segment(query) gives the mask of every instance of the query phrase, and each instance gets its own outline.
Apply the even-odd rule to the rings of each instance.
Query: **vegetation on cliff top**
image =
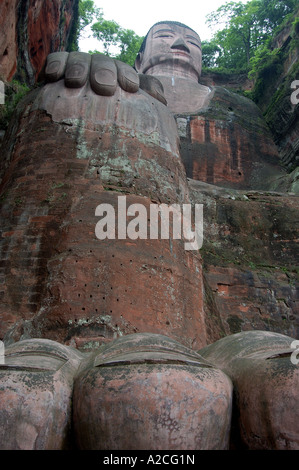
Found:
[[[79,16],[77,36],[77,45],[80,38],[85,34],[88,28],[90,32],[90,35],[98,40],[101,49],[101,53],[108,55],[129,64],[129,65],[133,66],[136,57],[143,40],[143,37],[137,36],[133,30],[122,28],[118,23],[113,20],[108,20],[104,18],[102,9],[95,7],[94,1],[90,0],[79,0]],[[92,52],[100,52],[98,51],[89,51]]]
[[[293,24],[292,41],[288,48],[293,47],[299,47],[299,18],[293,15],[298,7],[298,0],[251,0],[247,3],[228,1],[207,17],[208,24],[217,29],[211,41],[202,41],[203,70],[215,73],[228,74],[245,73],[255,81],[255,88],[251,93],[243,93],[258,103],[265,86],[265,81],[269,75],[273,78],[279,74],[282,62],[282,56],[285,52],[273,46],[273,39],[285,26],[292,17]],[[123,28],[113,20],[105,19],[101,8],[96,8],[94,0],[79,0],[75,14],[76,18],[71,33],[67,50],[78,50],[79,39],[88,34],[97,39],[102,53],[120,60],[133,66],[136,57],[143,39],[131,30]],[[12,87],[12,94],[16,94],[11,109],[3,109],[0,118],[2,128],[6,127],[9,118],[16,103],[25,91],[20,83],[15,82]],[[100,51],[89,51],[94,53]]]
[[[272,47],[272,39],[284,26],[298,8],[298,0],[251,0],[247,3],[231,1],[224,4],[214,12],[207,16],[207,24],[216,30],[211,40],[202,42],[203,70],[219,73],[247,73],[250,78],[256,79],[259,75],[264,66],[272,68],[279,62],[278,50]],[[104,19],[102,8],[95,8],[95,2],[91,0],[79,0],[79,17],[77,29],[77,45],[80,38],[84,36],[88,29],[90,35],[98,40],[101,52],[127,63],[133,65],[143,39],[130,30],[125,29],[113,20]],[[295,18],[294,35],[298,34],[299,28],[299,18]]]
[[[223,5],[207,17],[207,22],[212,28],[218,27],[211,41],[203,41],[203,65],[220,71],[225,70],[232,72],[248,72],[253,76],[257,74],[261,65],[264,61],[265,55],[271,55],[270,43],[274,36],[283,25],[298,7],[298,0],[251,0],[245,4],[241,2],[236,2],[230,1]]]
[[[12,80],[12,82],[6,83],[5,92],[6,99],[4,105],[0,106],[0,130],[5,131],[15,111],[17,105],[20,101],[31,89],[25,84],[23,84],[16,80]]]

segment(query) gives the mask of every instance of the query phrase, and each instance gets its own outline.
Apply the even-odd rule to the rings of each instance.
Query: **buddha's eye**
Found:
[[[162,33],[157,36],[155,37],[158,38],[173,38],[173,35],[166,33]]]
[[[188,41],[187,40],[188,44],[190,44],[198,48],[199,49],[201,49],[199,45],[196,43],[192,41]]]

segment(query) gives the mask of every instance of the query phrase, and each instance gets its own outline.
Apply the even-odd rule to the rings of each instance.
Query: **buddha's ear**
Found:
[[[139,73],[141,68],[141,64],[143,59],[143,52],[139,52],[136,58],[134,66],[135,70]]]

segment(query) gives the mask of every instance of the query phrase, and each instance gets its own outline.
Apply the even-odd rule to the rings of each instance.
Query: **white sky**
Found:
[[[123,28],[133,30],[138,36],[145,36],[150,28],[157,22],[166,20],[173,21],[178,21],[185,24],[197,32],[203,41],[211,38],[213,32],[205,25],[206,15],[216,10],[222,5],[226,3],[226,0],[171,0],[94,0],[97,7],[102,8],[105,19],[115,21]],[[99,42],[94,39],[86,39],[80,41],[80,50],[87,52],[90,50],[100,50]],[[242,0],[244,4],[249,0]]]

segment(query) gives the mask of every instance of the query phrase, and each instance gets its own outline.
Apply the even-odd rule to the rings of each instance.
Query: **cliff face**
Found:
[[[278,332],[295,337],[299,335],[298,273],[297,246],[298,224],[296,220],[298,209],[298,196],[272,192],[230,190],[195,181],[189,181],[193,201],[204,204],[204,244],[201,252],[203,260],[203,269],[205,280],[205,296],[206,300],[205,311],[214,324],[213,333],[217,335],[227,335],[248,330],[261,330]]]
[[[271,61],[265,64],[258,77],[253,92],[255,101],[262,111],[276,143],[282,163],[290,172],[294,171],[298,166],[299,156],[299,113],[298,92],[296,101],[292,102],[291,95],[295,91],[292,87],[292,83],[299,78],[299,29],[298,24],[299,9],[274,39],[271,46],[271,50],[276,52]],[[295,172],[292,179],[295,181],[297,172]]]
[[[203,71],[200,79],[200,83],[206,86],[213,87],[223,87],[237,92],[239,91],[241,92],[245,90],[249,91],[253,89],[254,84],[253,80],[248,78],[248,74],[246,73],[238,74],[240,73],[218,73],[210,71],[209,72]]]
[[[140,331],[157,331],[169,334],[191,346],[198,347],[232,333],[250,329],[270,330],[298,336],[298,294],[296,272],[296,213],[299,199],[284,188],[294,189],[292,178],[285,185],[286,173],[280,169],[278,151],[260,110],[253,102],[221,86],[215,86],[209,106],[194,115],[175,115],[179,130],[181,161],[175,169],[170,153],[178,155],[176,131],[167,152],[149,140],[153,114],[141,100],[134,102],[143,118],[139,121],[128,108],[122,112],[129,121],[129,136],[123,126],[104,128],[105,112],[91,103],[87,107],[82,89],[47,114],[33,106],[34,96],[28,97],[15,115],[2,147],[0,176],[2,180],[1,205],[1,262],[3,286],[0,292],[2,321],[0,335],[14,341],[27,336],[39,335],[80,347],[110,340],[118,335]],[[163,243],[158,249],[152,243],[141,249],[137,243],[122,246],[116,255],[112,241],[99,252],[99,240],[88,241],[95,225],[94,210],[98,200],[114,205],[119,194],[128,194],[130,204],[141,202],[140,195],[149,202],[174,202],[181,191],[190,194],[193,202],[204,205],[204,246],[197,256],[186,254],[178,244]],[[18,74],[26,81],[35,81],[49,52],[65,47],[70,34],[75,1],[22,1],[2,2],[2,21],[9,33],[2,43],[1,73],[6,80]],[[294,156],[298,138],[295,115],[299,107],[294,107],[285,120],[277,107],[275,131],[291,142]],[[292,54],[285,64],[285,81],[290,80],[288,72],[296,65]],[[267,88],[260,108],[267,111],[270,97]],[[281,193],[268,193],[274,178]],[[59,115],[65,111],[71,113],[73,123]],[[287,44],[287,34],[281,37],[279,44]],[[100,113],[97,117],[88,115],[89,110]],[[279,138],[277,144],[281,152],[283,139]],[[64,91],[62,84],[55,99]],[[15,38],[8,48],[8,37]],[[286,95],[284,102],[290,103],[290,95]],[[168,121],[162,116],[162,126]]]
[[[252,124],[256,118],[261,126],[261,117],[264,116],[263,133],[274,140],[269,148],[269,139],[262,147],[261,156],[272,155],[279,158],[280,163],[289,173],[288,177],[283,179],[279,178],[272,182],[272,189],[283,191],[287,189],[298,191],[299,133],[299,115],[298,92],[296,96],[296,102],[291,102],[291,95],[296,91],[292,83],[299,78],[299,25],[298,21],[299,9],[284,25],[273,39],[269,49],[273,56],[265,59],[255,80],[250,80],[246,74],[227,74],[207,72],[202,74],[201,83],[207,86],[215,87],[219,90],[225,88],[230,95],[232,91],[244,93],[244,91],[250,92],[261,113],[258,118],[253,109],[247,113],[242,113],[240,96],[240,105],[230,111],[235,111],[239,108],[238,118],[237,122],[242,125],[247,121],[246,128],[251,127],[250,143],[246,143],[243,136],[238,137],[231,135],[228,139],[238,141],[243,145],[241,154],[244,153],[244,145],[252,152],[249,159],[253,162],[261,147],[261,135],[254,135]],[[217,95],[208,112],[214,121],[216,116],[215,112],[226,112],[222,97]],[[219,177],[206,177],[202,168],[199,180],[211,182],[218,185]],[[201,147],[195,157],[191,156],[194,167],[202,166],[195,162],[203,152]],[[216,161],[215,152],[219,155],[219,146],[215,141],[212,160]],[[196,177],[197,169],[192,170],[189,165],[187,169],[190,177]],[[227,115],[222,124],[226,127],[232,116]],[[227,130],[227,134],[231,134],[231,126]],[[247,132],[243,125],[242,133]],[[204,151],[209,155],[209,148]],[[232,148],[225,152],[233,152]],[[203,160],[204,166],[206,166],[205,158]],[[222,125],[216,122],[216,126]],[[230,178],[232,184],[234,178]],[[266,124],[268,130],[264,129]]]
[[[67,49],[72,35],[72,28],[77,16],[78,0],[4,0],[0,6],[0,30],[6,33],[0,35],[0,78],[5,81],[9,81],[14,77],[18,78],[21,82],[33,86],[45,63],[47,55],[52,52]]]
[[[10,81],[15,73],[17,66],[17,53],[16,30],[17,17],[16,10],[16,5],[18,4],[18,0],[7,0],[0,3],[0,17],[1,31],[5,31],[6,34],[0,34],[0,78],[6,81]]]
[[[223,87],[214,87],[213,96],[207,107],[195,114],[187,117],[183,115],[176,116],[180,132],[181,144],[181,153],[188,177],[196,180],[227,187],[243,189],[269,189],[272,179],[284,174],[280,167],[278,152],[268,128],[258,107],[250,100]]]
[[[113,338],[135,332],[150,332],[163,333],[195,348],[200,348],[207,343],[206,328],[203,311],[203,291],[200,253],[185,251],[182,240],[112,239],[98,240],[95,235],[95,228],[99,219],[94,215],[98,204],[110,204],[118,214],[118,196],[127,196],[127,207],[133,204],[143,204],[149,214],[150,204],[187,202],[188,192],[185,170],[179,156],[175,121],[165,106],[141,91],[135,94],[118,91],[114,97],[100,97],[92,93],[86,99],[86,90],[66,89],[61,81],[56,84],[31,92],[7,134],[2,152],[9,157],[3,166],[6,170],[0,185],[2,195],[1,206],[1,272],[5,283],[0,294],[1,335],[5,334],[8,341],[28,336],[52,339],[80,348],[97,347]]]
[[[276,356],[270,332],[282,333],[294,338],[299,336],[298,284],[298,197],[292,192],[275,192],[266,189],[274,177],[283,190],[294,186],[280,170],[278,151],[258,107],[249,100],[213,83],[213,96],[206,108],[192,115],[184,114],[173,116],[166,106],[143,91],[128,93],[118,87],[114,96],[99,96],[92,91],[89,82],[82,88],[66,88],[62,80],[33,89],[16,108],[0,149],[0,338],[9,352],[7,365],[2,366],[0,420],[0,444],[4,448],[93,448],[127,448],[136,448],[136,434],[141,429],[141,448],[160,448],[164,436],[170,436],[171,446],[194,449],[198,445],[208,448],[227,449],[231,427],[237,450],[243,431],[257,440],[249,448],[298,448],[297,402],[298,378],[284,353],[289,351],[291,338],[284,337],[276,346],[284,345],[283,352]],[[2,2],[2,21],[14,42],[2,41],[1,74],[8,80],[15,76],[28,83],[34,83],[49,52],[65,47],[72,23],[72,0]],[[203,205],[203,248],[187,251],[183,240],[172,233],[158,239],[147,236],[152,226],[151,211],[162,203]],[[217,340],[234,341],[233,333],[254,330],[254,341],[218,349]],[[213,348],[205,347],[216,342],[214,354],[220,356],[219,366],[229,377],[195,359],[195,349],[204,353],[212,365]],[[232,350],[241,361],[236,373],[227,371],[225,363]],[[292,142],[299,138],[295,129],[282,134]],[[101,219],[103,239],[96,237],[96,226],[106,211],[108,215]],[[245,408],[246,412],[239,434],[237,418]],[[260,443],[261,423],[267,439],[267,447]],[[103,417],[115,431],[107,433],[102,425]],[[250,414],[256,418],[256,431],[247,418]],[[233,419],[231,423],[232,383],[234,388]],[[111,447],[108,437],[111,433],[115,439]],[[98,351],[89,357],[81,352]],[[252,397],[257,406],[252,406],[247,397]],[[154,341],[148,333],[159,333]],[[125,213],[120,210],[125,198]]]

